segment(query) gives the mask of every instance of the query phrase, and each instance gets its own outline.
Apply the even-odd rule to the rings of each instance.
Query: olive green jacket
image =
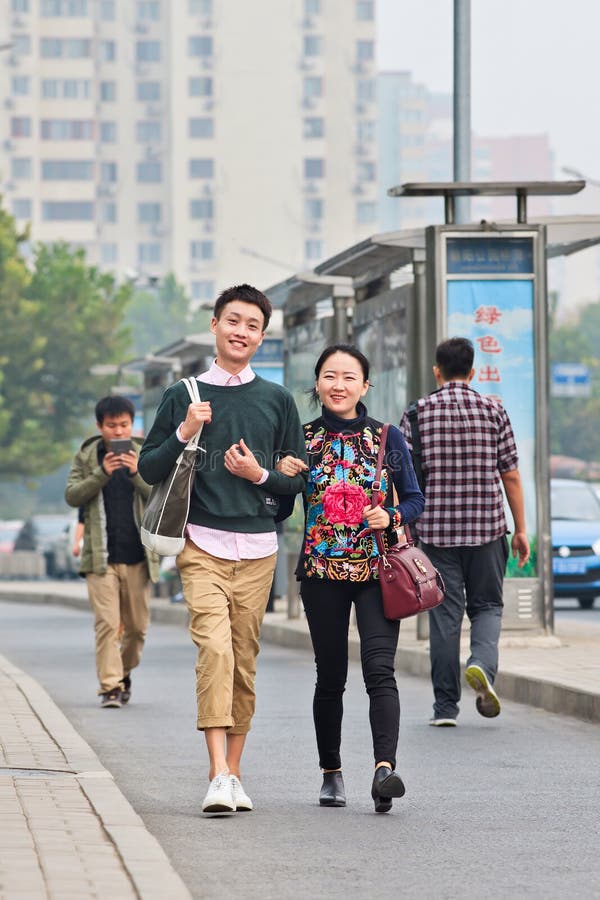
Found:
[[[108,562],[106,516],[102,489],[110,478],[98,463],[98,445],[102,438],[98,435],[86,440],[75,455],[67,481],[64,500],[72,507],[84,506],[85,529],[80,568],[80,574],[104,574],[107,570]],[[139,530],[146,501],[151,489],[137,472],[132,478],[134,493],[133,509],[135,522]],[[154,582],[158,581],[159,565],[159,557],[145,550],[150,578]],[[142,440],[132,437],[133,448],[138,456]]]

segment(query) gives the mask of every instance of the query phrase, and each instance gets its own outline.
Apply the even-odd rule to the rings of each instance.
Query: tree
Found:
[[[36,247],[33,272],[30,277],[18,250],[18,240],[11,217],[3,213],[0,219],[0,300],[3,327],[0,337],[0,477],[39,475],[51,472],[71,457],[73,440],[91,425],[90,413],[102,387],[91,371],[93,365],[122,361],[129,337],[122,323],[124,311],[131,292],[128,286],[117,288],[113,277],[86,264],[84,250],[73,251],[64,243]]]
[[[140,356],[153,352],[191,333],[199,333],[208,329],[211,314],[204,310],[191,311],[189,299],[183,287],[178,284],[174,275],[169,273],[155,289],[139,289],[135,291],[127,309],[125,320],[132,337],[132,354]]]
[[[574,457],[589,461],[600,461],[600,433],[597,425],[600,420],[600,360],[597,353],[600,342],[600,301],[582,307],[571,321],[559,326],[551,317],[550,340],[550,360],[555,363],[574,362],[583,364],[589,367],[592,387],[590,397],[550,397],[550,433],[551,453]]]

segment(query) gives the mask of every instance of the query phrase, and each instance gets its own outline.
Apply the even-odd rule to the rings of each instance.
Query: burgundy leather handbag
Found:
[[[443,601],[445,588],[442,577],[424,552],[415,546],[408,525],[403,525],[405,543],[399,542],[388,549],[385,544],[382,530],[373,530],[379,553],[378,570],[382,596],[384,616],[391,620],[400,620],[436,607]],[[389,427],[386,423],[382,431],[375,476],[372,489],[372,507],[378,506],[377,500],[381,487],[381,475]]]

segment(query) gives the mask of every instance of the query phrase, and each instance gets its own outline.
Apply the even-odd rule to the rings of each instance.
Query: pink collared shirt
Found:
[[[250,534],[218,530],[199,525],[187,524],[187,535],[196,546],[215,557],[234,561],[263,558],[278,552],[276,531]],[[255,379],[255,374],[249,365],[236,375],[232,375],[213,362],[209,370],[197,377],[197,381],[220,386],[233,386],[247,383]],[[257,484],[261,484],[269,477],[266,468]],[[180,432],[181,424],[177,430],[177,437],[183,442]]]

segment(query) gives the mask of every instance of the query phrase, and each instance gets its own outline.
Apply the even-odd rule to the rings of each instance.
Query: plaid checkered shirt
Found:
[[[518,456],[512,427],[507,413],[500,404],[480,394],[461,381],[451,381],[418,402],[418,421],[422,447],[422,468],[425,481],[426,507],[417,524],[418,537],[425,543],[442,547],[459,546],[477,546],[493,541],[507,532],[501,474],[518,468]],[[411,451],[412,445],[410,423],[405,411],[400,427]]]

